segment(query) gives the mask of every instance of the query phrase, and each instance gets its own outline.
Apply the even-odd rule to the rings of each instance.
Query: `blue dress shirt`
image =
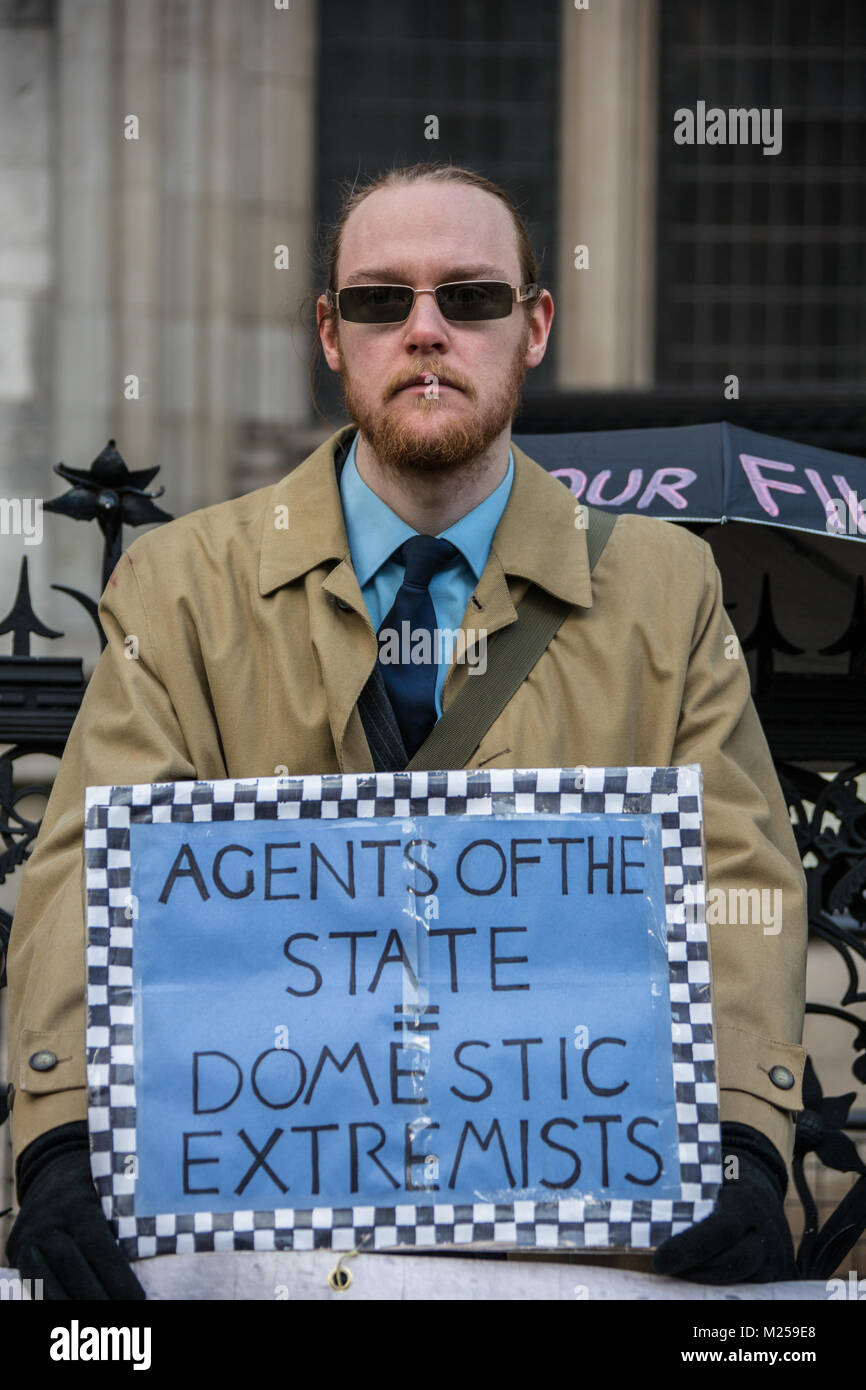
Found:
[[[397,546],[418,533],[390,509],[362,479],[356,465],[357,433],[340,476],[341,501],[352,562],[375,633],[392,607],[404,575],[404,565],[390,558]],[[495,531],[507,503],[513,480],[513,457],[511,449],[505,478],[488,497],[440,535],[459,549],[451,564],[432,577],[429,589],[438,628],[456,631],[461,625],[471,595],[485,567]],[[438,668],[435,696],[437,717],[441,716],[441,695],[449,667],[445,661]]]

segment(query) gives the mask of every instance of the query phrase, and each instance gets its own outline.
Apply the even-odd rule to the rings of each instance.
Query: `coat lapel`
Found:
[[[396,716],[385,685],[380,665],[377,661],[358,701],[358,709],[371,754],[375,772],[404,770],[409,760]]]
[[[377,643],[351,562],[335,466],[335,451],[350,443],[356,427],[348,425],[334,434],[272,489],[271,507],[266,509],[261,536],[260,592],[265,599],[290,582],[303,581],[307,592],[310,642],[321,673],[326,709],[340,771],[373,771],[373,764],[356,705],[377,659]],[[280,680],[291,683],[291,642],[277,643]]]

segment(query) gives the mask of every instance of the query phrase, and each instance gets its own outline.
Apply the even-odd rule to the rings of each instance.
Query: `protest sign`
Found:
[[[333,775],[88,788],[86,810],[89,1118],[94,1180],[122,1247],[130,1257],[197,1250],[463,1244],[650,1247],[710,1212],[721,1176],[704,891],[699,767],[517,770]]]

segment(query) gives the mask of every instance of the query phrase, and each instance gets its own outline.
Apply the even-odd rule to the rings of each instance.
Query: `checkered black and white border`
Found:
[[[87,788],[85,838],[88,933],[87,964],[88,1025],[86,1038],[92,1173],[105,1211],[128,1258],[202,1250],[426,1247],[477,1243],[548,1248],[653,1247],[711,1212],[722,1175],[704,895],[700,767],[633,767],[340,774]],[[133,1030],[133,942],[129,824],[205,820],[388,817],[497,813],[553,814],[569,812],[654,814],[660,817],[667,927],[675,1094],[682,1183],[681,1199],[590,1202],[565,1198],[555,1202],[495,1204],[290,1209],[137,1216],[135,1210],[136,1111]]]

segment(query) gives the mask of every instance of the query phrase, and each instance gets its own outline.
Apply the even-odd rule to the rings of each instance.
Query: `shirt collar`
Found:
[[[340,474],[340,490],[344,520],[353,565],[360,587],[364,586],[390,557],[398,546],[417,533],[390,508],[361,478],[356,461],[357,433]],[[440,535],[458,548],[478,581],[486,564],[493,535],[507,503],[513,481],[514,467],[513,455],[510,449],[505,477],[489,496]]]
[[[322,583],[334,589],[334,575],[351,575],[343,587],[358,587],[351,561],[334,459],[343,446],[347,447],[358,429],[353,425],[342,426],[278,483],[261,490],[259,591],[263,596],[309,572],[312,568],[333,561],[336,567]],[[490,563],[495,561],[502,573],[522,576],[568,602],[590,608],[593,602],[585,530],[576,523],[576,502],[567,488],[513,443],[514,482],[491,546]]]

